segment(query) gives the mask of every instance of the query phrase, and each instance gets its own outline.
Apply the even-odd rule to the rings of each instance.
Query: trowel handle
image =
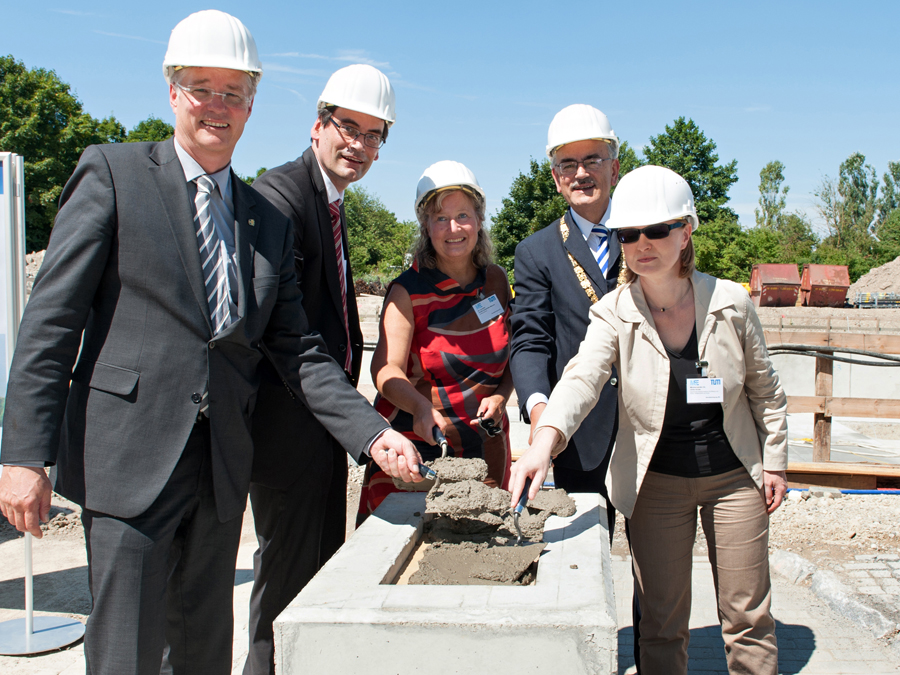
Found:
[[[447,456],[449,451],[449,444],[445,436],[441,431],[439,427],[435,426],[433,429],[433,437],[437,444],[441,447],[442,453],[442,457]]]
[[[515,513],[521,513],[523,510],[528,500],[528,496],[529,492],[532,482],[532,478],[526,478],[522,493],[516,506],[514,510]]]
[[[428,479],[436,480],[437,476],[436,472],[422,463],[418,463],[418,469],[420,474],[423,478]]]

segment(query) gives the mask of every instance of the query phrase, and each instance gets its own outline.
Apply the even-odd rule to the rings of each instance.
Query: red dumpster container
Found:
[[[804,264],[801,282],[801,297],[803,306],[828,307],[843,307],[850,284],[848,267],[839,265]]]
[[[780,307],[789,306],[795,306],[800,292],[801,282],[796,264],[757,264],[752,267],[750,284],[752,300],[757,307],[764,306]]]

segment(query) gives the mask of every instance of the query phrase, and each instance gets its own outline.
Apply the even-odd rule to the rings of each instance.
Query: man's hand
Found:
[[[534,432],[538,425],[540,417],[547,406],[547,404],[542,402],[534,405],[529,415],[530,421],[530,432],[528,442],[530,446],[533,442],[534,436]]]
[[[784,499],[787,491],[786,473],[783,471],[778,472],[768,471],[764,471],[764,488],[768,514],[772,513],[780,506]]]
[[[423,480],[418,470],[418,465],[421,461],[421,457],[413,444],[400,433],[392,429],[388,429],[372,444],[370,451],[372,458],[382,470],[392,477],[401,479],[406,482],[419,482]]]
[[[36,467],[4,466],[0,478],[0,511],[19,532],[29,532],[37,538],[42,538],[40,523],[49,519],[52,487],[44,469]]]

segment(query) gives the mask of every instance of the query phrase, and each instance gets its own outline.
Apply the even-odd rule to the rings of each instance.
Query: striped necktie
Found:
[[[600,224],[592,226],[591,234],[599,238],[599,247],[596,253],[594,254],[603,275],[605,277],[608,271],[609,263],[608,230],[604,225]]]
[[[351,357],[346,279],[345,270],[342,240],[340,205],[340,200],[329,203],[329,206],[338,270],[339,281],[341,289],[342,302],[344,325],[347,337],[347,346],[344,367],[345,371],[349,373],[351,368]]]
[[[195,200],[196,213],[195,220],[200,255],[213,334],[217,334],[231,323],[227,277],[218,234],[210,211],[211,193],[216,187],[214,181],[207,175],[202,175],[196,179],[197,189]]]

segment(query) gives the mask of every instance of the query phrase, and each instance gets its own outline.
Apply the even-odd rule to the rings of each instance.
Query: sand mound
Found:
[[[900,294],[900,256],[892,261],[872,269],[849,287],[848,297],[851,302],[855,301],[857,293],[879,293],[879,292]]]

